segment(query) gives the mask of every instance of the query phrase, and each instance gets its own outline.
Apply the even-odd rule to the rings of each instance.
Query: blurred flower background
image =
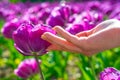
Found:
[[[36,64],[34,61],[30,60],[33,56],[25,56],[19,53],[22,52],[39,52],[39,50],[45,50],[49,43],[45,42],[40,39],[40,37],[42,33],[47,31],[51,32],[55,34],[55,33],[51,31],[51,28],[57,25],[58,25],[64,28],[64,29],[72,34],[75,34],[82,31],[89,30],[94,27],[101,22],[108,19],[116,19],[120,20],[120,4],[119,0],[66,0],[66,2],[63,0],[0,0],[0,80],[25,80],[18,76],[21,75],[24,77],[28,77],[29,75],[31,76],[27,79],[30,80],[40,80],[37,71],[33,70],[38,68],[37,67],[35,68]],[[90,57],[85,56],[79,53],[79,54],[69,52],[61,51],[52,51],[50,52],[42,51],[43,53],[37,55],[45,54],[41,56],[38,56],[41,61],[40,65],[42,69],[42,71],[44,75],[45,80],[109,80],[113,78],[113,76],[115,80],[120,79],[118,74],[117,75],[117,71],[119,74],[120,72],[116,70],[120,70],[120,48],[116,48],[112,49],[97,53],[97,54]],[[111,74],[109,74],[104,78],[109,71],[111,73],[113,72],[118,76],[117,77]],[[20,43],[19,39],[23,40]],[[113,69],[111,68],[106,68],[109,67],[114,67]],[[17,44],[17,47],[14,45]],[[25,25],[22,24],[24,23]],[[22,46],[25,45],[24,47]],[[19,50],[18,48],[19,45]],[[32,54],[27,54],[30,55]],[[101,72],[104,71],[106,72]]]

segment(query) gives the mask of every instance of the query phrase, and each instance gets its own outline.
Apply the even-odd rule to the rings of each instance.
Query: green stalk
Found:
[[[96,76],[95,69],[93,63],[94,58],[93,60],[94,56],[90,56],[92,57],[88,57],[91,68],[94,78],[94,80],[98,80]]]
[[[38,68],[39,68],[40,80],[45,80],[40,66],[39,63],[39,59],[36,53],[33,53],[35,59],[37,63]]]

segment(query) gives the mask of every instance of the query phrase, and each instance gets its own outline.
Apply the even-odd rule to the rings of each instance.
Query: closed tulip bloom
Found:
[[[84,31],[84,24],[72,24],[68,25],[68,26],[65,30],[72,34],[76,34],[82,31]]]
[[[25,23],[22,24],[13,34],[13,39],[15,43],[15,45],[14,43],[16,49],[21,53],[24,55],[34,55],[31,53],[35,53],[34,52],[38,54],[36,55],[41,55],[46,53],[46,50],[45,49],[51,44],[46,41],[42,39],[41,40],[41,35],[45,32],[50,32],[54,34],[55,32],[48,27],[50,26],[40,24],[35,26],[30,23],[25,22]]]
[[[72,10],[70,6],[69,5],[61,4],[62,5],[55,10],[58,10],[61,15],[62,18],[66,21],[68,21],[69,18],[72,13]]]
[[[27,14],[23,15],[23,16],[21,20],[20,19],[21,23],[26,22],[30,22],[35,25],[39,24],[40,23],[41,23],[39,19],[38,21],[38,18],[33,14]]]
[[[58,25],[63,27],[63,26],[67,25],[66,24],[69,20],[69,18],[72,12],[70,11],[72,11],[70,7],[67,5],[60,5],[62,6],[55,7],[46,21],[47,24],[51,26],[53,26],[53,27]]]
[[[113,10],[109,17],[109,18],[113,19],[112,18],[120,20],[120,8],[119,7],[120,3],[118,3],[115,8],[114,11]]]
[[[98,1],[90,1],[86,2],[87,7],[86,5],[86,10],[95,11],[100,11],[100,7],[101,3]]]
[[[60,26],[64,26],[64,21],[59,13],[55,13],[52,15],[50,15],[46,21],[47,24],[54,27],[54,26],[59,25]]]
[[[14,73],[18,76],[25,79],[28,78],[33,75],[37,73],[38,73],[39,69],[37,65],[37,63],[35,59],[27,59],[23,61],[19,64],[19,65],[17,69],[14,70]],[[40,63],[41,63],[40,59],[39,62]]]
[[[103,3],[100,8],[102,12],[104,15],[108,15],[108,16],[113,12],[115,8],[115,4],[113,5],[112,1],[107,1]],[[112,5],[114,6],[111,6]]]
[[[69,26],[65,28],[65,30],[72,34],[76,34],[82,31],[84,31],[92,29],[92,28],[96,26],[95,25],[91,20],[91,22],[87,19],[82,20],[81,22],[68,25]]]
[[[72,34],[76,34],[82,31],[84,31],[89,30],[93,28],[99,23],[103,21],[103,15],[99,13],[87,11],[88,12],[82,12],[82,13],[78,15],[74,15],[70,17],[71,19],[72,24],[70,26],[68,25],[65,29]]]
[[[19,19],[14,18],[16,19],[14,19],[10,21],[5,23],[1,31],[3,35],[7,38],[8,38],[12,39],[12,35],[15,30],[17,29],[20,24],[18,20]]]
[[[49,15],[50,15],[51,9],[47,8],[43,9],[37,13],[37,15],[38,19],[43,21],[45,24],[45,22]]]
[[[103,71],[100,73],[100,80],[120,80],[120,71],[117,70],[117,69],[110,67],[107,68]]]
[[[103,15],[102,13],[98,12],[86,11],[87,12],[83,12],[80,14],[82,18],[82,20],[86,19],[90,22],[93,22],[94,24],[101,23],[99,22],[103,21],[104,16]]]

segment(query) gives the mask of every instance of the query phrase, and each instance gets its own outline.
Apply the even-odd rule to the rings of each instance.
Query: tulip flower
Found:
[[[100,13],[92,12],[88,11],[86,12],[82,12],[82,13],[78,15],[74,15],[69,18],[69,22],[71,22],[70,26],[68,23],[67,26],[65,29],[66,30],[72,34],[76,34],[82,31],[90,30],[91,29],[97,25],[98,23],[103,21],[103,15]]]
[[[90,1],[85,3],[87,4],[86,9],[86,10],[89,9],[87,10],[94,11],[99,11],[100,9],[100,5],[102,4],[98,1]]]
[[[14,43],[16,49],[21,53],[24,55],[34,55],[31,53],[37,53],[37,55],[42,55],[46,53],[46,48],[51,44],[41,38],[41,35],[45,32],[50,32],[54,34],[56,33],[52,30],[51,30],[49,26],[41,24],[34,26],[33,24],[26,22],[22,24],[21,24],[17,30],[13,33],[13,39],[15,43],[15,45]]]
[[[39,66],[38,68],[37,63],[35,59],[26,59],[20,63],[17,69],[14,70],[14,73],[18,76],[24,79],[26,79],[35,74],[38,73],[39,69]],[[39,65],[41,63],[40,59],[39,61]]]
[[[46,20],[50,14],[51,9],[47,8],[45,9],[43,9],[37,13],[37,15],[38,19],[43,21],[45,23]]]
[[[8,22],[6,22],[3,26],[3,27],[1,31],[3,35],[7,38],[12,39],[12,35],[15,30],[17,29],[20,24],[17,18],[16,18]]]
[[[65,25],[68,21],[71,14],[72,9],[71,11],[70,6],[66,5],[62,5],[58,7],[55,7],[46,21],[47,24],[54,27],[55,26],[59,25],[60,26],[64,27]]]
[[[107,68],[103,71],[100,73],[100,80],[120,80],[120,71],[112,67],[109,67]]]
[[[77,34],[79,32],[84,31],[84,24],[69,24],[67,28],[65,30],[72,34]]]

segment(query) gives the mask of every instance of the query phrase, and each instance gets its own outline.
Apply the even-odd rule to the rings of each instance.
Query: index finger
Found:
[[[47,32],[42,35],[42,39],[43,39],[53,44],[54,45],[60,46],[60,47],[65,49],[63,50],[76,52],[81,52],[81,49],[79,48],[75,45],[65,40],[65,39],[58,36],[52,34],[48,32]]]
[[[54,26],[54,30],[60,35],[64,38],[69,42],[81,48],[82,48],[84,44],[83,41],[87,38],[85,37],[80,37],[80,38],[74,35],[73,35],[66,31],[62,28],[60,26],[56,26],[55,28]]]

